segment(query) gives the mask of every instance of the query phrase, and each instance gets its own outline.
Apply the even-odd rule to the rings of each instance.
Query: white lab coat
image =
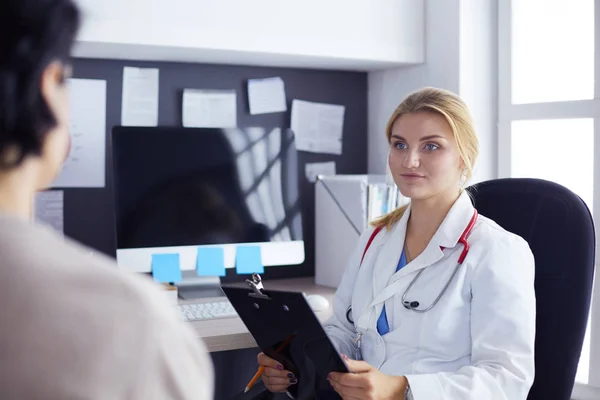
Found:
[[[360,261],[373,227],[364,232],[344,274],[333,301],[333,315],[324,327],[338,350],[352,358],[355,354],[356,327],[346,320],[347,306],[352,305],[352,318],[356,324],[363,313],[371,313],[367,332],[363,338],[361,351],[363,360],[387,374],[407,377],[415,400],[525,400],[534,379],[535,306],[534,281],[534,259],[527,242],[520,237],[508,232],[483,215],[479,217],[468,239],[470,251],[444,295],[433,309],[425,313],[417,313],[404,308],[401,301],[404,291],[419,270],[426,268],[407,296],[407,300],[419,301],[421,309],[428,307],[440,293],[454,269],[463,246],[456,243],[472,217],[474,209],[466,192],[457,200],[423,253],[399,271],[395,272],[403,247],[410,205],[402,218],[390,231],[382,230],[373,241],[360,267]],[[382,337],[377,333],[376,324],[384,303],[369,307],[376,294],[398,279],[403,283],[393,297],[385,301],[390,331]]]

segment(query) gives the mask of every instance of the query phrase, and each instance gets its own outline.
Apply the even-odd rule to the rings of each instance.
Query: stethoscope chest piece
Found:
[[[406,309],[410,309],[409,310],[418,308],[420,304],[418,301],[404,301],[404,303],[403,304]]]

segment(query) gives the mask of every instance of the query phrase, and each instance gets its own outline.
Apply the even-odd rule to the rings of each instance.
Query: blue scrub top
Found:
[[[387,318],[385,304],[384,305],[381,314],[377,322],[377,330],[380,335],[384,335],[388,333],[390,329]],[[396,271],[397,272],[407,264],[404,249],[401,254],[400,259],[397,266]]]

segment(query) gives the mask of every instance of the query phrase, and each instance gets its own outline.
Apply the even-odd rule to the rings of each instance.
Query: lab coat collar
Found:
[[[432,242],[436,242],[438,246],[446,248],[452,248],[456,246],[461,236],[471,220],[474,213],[474,207],[467,192],[463,191],[448,213],[432,239]]]
[[[404,245],[407,224],[411,209],[410,204],[402,217],[389,232],[384,230],[379,241],[380,250],[374,266],[373,290],[375,295],[384,289],[390,281],[390,276],[394,281],[413,272],[426,267],[440,260],[444,254],[442,248],[453,248],[458,242],[461,235],[473,216],[474,208],[467,193],[463,191],[446,216],[427,247],[420,255],[399,271],[395,273]]]
[[[373,297],[375,297],[388,285],[390,277],[393,275],[399,261],[404,245],[407,223],[410,213],[411,206],[409,202],[408,206],[400,220],[388,231],[384,228],[378,236],[380,236],[378,243],[380,247],[378,256],[376,257],[373,269],[373,279],[372,283],[373,289]]]

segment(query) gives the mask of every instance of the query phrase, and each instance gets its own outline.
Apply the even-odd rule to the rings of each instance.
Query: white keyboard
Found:
[[[219,301],[217,302],[187,304],[177,305],[178,308],[184,321],[190,321],[209,320],[211,319],[237,317],[237,313],[229,301]]]

